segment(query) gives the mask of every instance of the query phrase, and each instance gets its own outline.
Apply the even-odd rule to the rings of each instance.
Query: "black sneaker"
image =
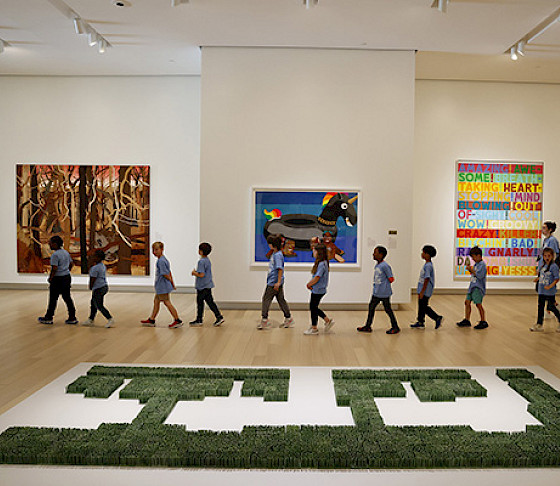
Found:
[[[44,317],[38,317],[38,322],[42,324],[51,325],[53,324],[53,320],[51,317],[51,319]]]
[[[189,325],[195,327],[202,326],[204,321],[196,319],[194,320],[189,322]]]
[[[216,320],[213,324],[214,327],[218,327],[222,325],[225,321],[224,317],[222,316],[218,317],[220,318],[216,318]]]
[[[400,332],[400,328],[391,328],[385,332],[387,333],[385,334],[396,334]]]
[[[440,316],[436,319],[435,324],[435,329],[439,329],[441,326],[444,319],[443,316]]]
[[[471,322],[469,321],[470,320],[464,319],[463,320],[455,324],[459,327],[471,327]]]
[[[474,325],[474,329],[481,330],[481,329],[485,329],[489,327],[488,323],[485,321],[480,321],[475,327]]]
[[[75,318],[71,319],[70,318],[65,321],[65,324],[72,325],[77,325],[79,323],[78,319]]]
[[[413,323],[415,324],[410,325],[411,328],[418,329],[423,329],[425,328],[425,324],[420,322]]]
[[[372,328],[369,326],[363,325],[365,326],[359,327],[357,329],[358,332],[370,333],[372,332]]]

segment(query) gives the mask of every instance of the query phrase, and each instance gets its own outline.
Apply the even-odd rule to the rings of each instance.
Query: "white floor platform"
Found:
[[[321,471],[260,471],[171,469],[145,469],[25,466],[0,466],[0,486],[23,485],[73,485],[79,482],[81,486],[104,484],[109,485],[153,485],[156,481],[166,485],[223,485],[226,481],[230,486],[261,484],[273,485],[289,483],[293,486],[318,484],[325,485],[350,483],[354,486],[369,485],[471,485],[475,482],[479,485],[560,485],[560,469],[502,470]],[[264,402],[262,398],[241,398],[240,393],[241,383],[236,382],[229,398],[208,398],[201,402],[179,402],[165,422],[171,424],[185,424],[189,430],[241,430],[244,425],[283,425],[294,424],[353,425],[349,407],[337,407],[331,377],[331,368],[295,368],[291,368],[289,402]],[[383,418],[387,425],[434,425],[469,424],[474,430],[503,431],[523,431],[526,425],[540,423],[526,411],[527,402],[495,375],[495,367],[464,367],[488,392],[487,398],[460,398],[450,403],[421,403],[407,383],[407,398],[375,399]],[[91,367],[93,363],[81,363],[0,417],[0,432],[11,426],[37,426],[83,428],[95,428],[102,422],[131,422],[142,408],[136,400],[118,400],[118,391],[106,400],[85,398],[81,395],[65,394],[65,387]],[[527,367],[538,377],[560,390],[560,380],[539,367]]]

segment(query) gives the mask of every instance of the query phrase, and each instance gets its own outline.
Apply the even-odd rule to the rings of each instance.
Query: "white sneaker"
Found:
[[[105,328],[109,328],[113,327],[114,323],[114,319],[113,318],[109,318],[111,319],[108,319],[106,324],[105,327]]]
[[[529,329],[533,332],[543,332],[544,330],[543,325],[541,324],[536,324]]]
[[[87,326],[89,327],[94,326],[94,320],[93,320],[89,318],[82,322],[81,323],[82,326]]]
[[[305,332],[304,330],[304,335],[318,335],[319,332],[317,328],[309,327]]]
[[[260,330],[267,329],[270,327],[270,323],[268,319],[269,318],[263,318],[258,325],[257,328],[258,329]]]
[[[284,322],[282,323],[280,327],[286,328],[290,328],[294,326],[293,325],[294,321],[292,317],[288,318],[285,318]]]
[[[327,323],[325,320],[325,326],[324,328],[325,332],[329,332],[334,325],[335,323],[334,319],[330,319]]]

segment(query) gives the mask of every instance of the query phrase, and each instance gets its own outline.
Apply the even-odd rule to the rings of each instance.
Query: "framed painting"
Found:
[[[98,249],[105,251],[108,273],[123,275],[149,275],[150,248],[149,243],[150,166],[132,165],[42,165],[24,164],[16,166],[17,270],[21,273],[42,273],[48,270],[51,252],[48,243],[51,237],[57,235],[61,237],[74,262],[73,273],[88,274],[90,256]]]
[[[252,265],[267,265],[270,257],[270,249],[266,241],[269,234],[282,236],[285,261],[288,265],[299,265],[308,267],[314,260],[312,253],[312,244],[321,241],[327,246],[332,267],[359,267],[361,251],[361,203],[359,190],[313,189],[266,189],[254,188],[252,192]]]
[[[484,260],[487,266],[488,278],[534,278],[536,274],[536,261],[541,245],[544,164],[539,162],[457,160],[456,166],[455,187],[456,191],[455,208],[455,226],[454,279],[470,278],[465,266],[468,261],[470,249],[475,246],[481,248]]]

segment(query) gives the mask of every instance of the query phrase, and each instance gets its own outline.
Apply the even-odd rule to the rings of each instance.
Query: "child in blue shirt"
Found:
[[[479,330],[488,328],[488,324],[485,319],[485,312],[482,303],[486,290],[486,282],[487,270],[485,262],[482,259],[482,250],[476,246],[471,249],[469,253],[476,265],[471,266],[467,259],[466,269],[471,273],[471,278],[469,287],[465,302],[465,318],[461,321],[457,323],[457,327],[471,327],[470,319],[471,313],[471,302],[474,302],[480,314],[480,322],[473,328]]]
[[[196,277],[195,286],[197,293],[197,318],[189,323],[192,326],[201,326],[203,322],[204,303],[206,302],[214,314],[216,319],[213,325],[217,327],[224,323],[224,319],[214,301],[211,290],[214,286],[212,275],[211,263],[208,256],[212,250],[211,244],[205,242],[199,245],[199,252],[200,258],[196,269],[190,273]]]
[[[318,318],[321,317],[325,323],[325,332],[330,331],[334,324],[334,320],[330,318],[319,308],[319,304],[322,298],[326,295],[329,278],[329,267],[328,248],[322,242],[314,246],[312,251],[315,258],[315,262],[312,270],[313,278],[307,283],[307,287],[311,292],[310,304],[311,322],[311,327],[304,332],[305,335],[318,335]]]
[[[72,325],[79,324],[76,315],[76,310],[70,294],[71,282],[71,276],[70,272],[74,264],[70,255],[63,247],[63,241],[61,237],[57,235],[50,238],[49,243],[50,248],[54,251],[50,258],[51,270],[48,278],[49,286],[49,298],[48,307],[45,315],[37,319],[42,324],[52,325],[58,299],[61,295],[67,307],[68,313],[68,318],[64,323]]]
[[[543,250],[546,248],[551,248],[556,256],[557,261],[556,262],[558,265],[558,257],[560,254],[560,248],[559,243],[557,239],[553,234],[555,231],[557,226],[555,222],[547,221],[543,224],[542,233],[544,237],[543,244]]]
[[[155,327],[155,319],[159,311],[162,302],[168,309],[174,319],[174,321],[167,327],[172,328],[179,328],[183,326],[182,321],[179,317],[177,311],[171,302],[169,293],[176,289],[171,272],[169,262],[163,254],[164,248],[164,244],[160,241],[152,243],[152,252],[157,259],[156,268],[156,273],[154,285],[156,294],[154,298],[154,303],[152,312],[149,318],[141,321],[142,325],[146,327]]]
[[[387,254],[386,248],[382,246],[377,246],[374,250],[373,255],[373,259],[377,262],[374,271],[373,293],[369,305],[368,315],[365,325],[356,329],[360,332],[372,333],[372,328],[371,328],[375,313],[375,309],[380,302],[382,302],[385,310],[390,319],[391,324],[391,328],[385,332],[388,334],[396,334],[401,332],[390,304],[390,297],[392,293],[391,285],[394,280],[391,267],[384,261]]]
[[[542,259],[539,265],[539,275],[535,280],[538,284],[538,312],[537,323],[529,330],[537,332],[544,332],[543,325],[545,303],[548,310],[555,315],[559,323],[557,332],[560,332],[560,313],[555,305],[556,285],[560,278],[560,271],[558,265],[554,262],[555,254],[552,248],[548,247],[543,250]]]
[[[90,268],[89,274],[90,278],[89,283],[89,289],[92,290],[92,296],[90,304],[90,315],[88,319],[82,322],[82,325],[87,326],[93,326],[96,315],[98,310],[107,320],[105,327],[108,328],[113,327],[114,321],[109,311],[104,307],[104,297],[108,292],[108,286],[106,276],[106,266],[104,265],[105,253],[103,250],[99,249],[94,252],[94,260],[95,264]]]
[[[556,223],[551,221],[545,221],[542,228],[542,233],[544,237],[543,244],[543,250],[546,248],[550,248],[554,251],[555,257],[555,262],[560,268],[560,248],[558,240],[553,234],[557,227]],[[542,253],[538,259],[538,265],[537,272],[540,267],[540,263],[542,260]],[[556,306],[558,305],[555,298],[554,305]],[[547,309],[547,313],[550,314],[551,311]],[[537,286],[537,293],[538,291],[538,284]]]
[[[421,257],[426,262],[421,270],[417,288],[418,298],[418,309],[417,322],[411,325],[411,328],[421,329],[425,329],[425,318],[426,314],[435,321],[435,329],[440,329],[444,317],[437,314],[429,305],[429,300],[432,295],[435,284],[435,273],[431,259],[436,256],[437,250],[432,245],[425,245],[422,250]]]
[[[268,312],[273,299],[276,297],[278,303],[284,315],[284,321],[280,327],[288,328],[292,327],[293,323],[289,307],[285,299],[283,290],[284,278],[284,257],[281,250],[282,244],[282,238],[278,235],[269,235],[267,239],[268,244],[273,253],[270,258],[267,279],[267,284],[262,299],[262,318],[256,329],[266,329],[270,327],[270,323],[268,319]]]

